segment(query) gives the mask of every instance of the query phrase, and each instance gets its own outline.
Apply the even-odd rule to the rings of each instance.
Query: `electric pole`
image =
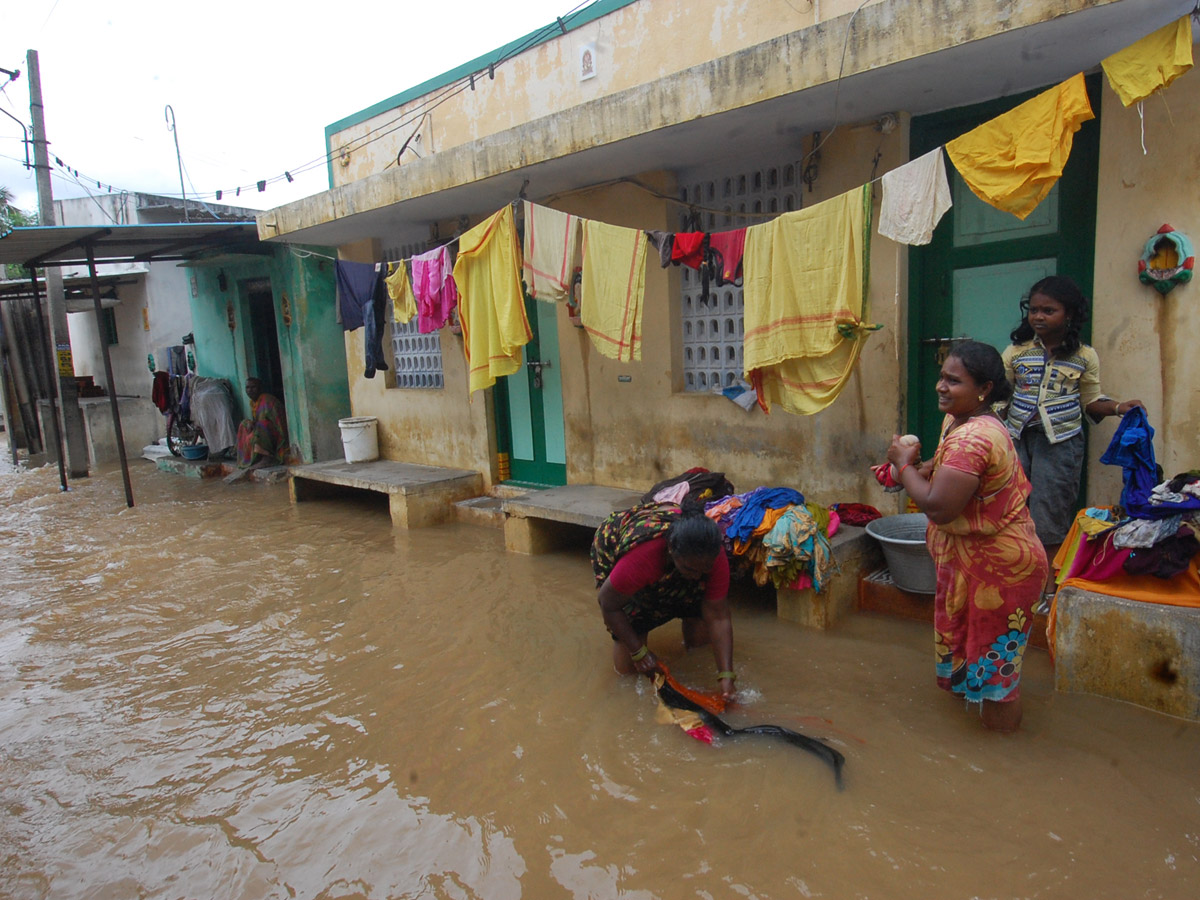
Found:
[[[58,388],[61,422],[67,450],[67,460],[71,476],[77,478],[88,477],[88,458],[82,414],[78,400],[78,390],[74,375],[62,276],[60,267],[49,265],[45,267],[47,301],[49,309],[49,325],[58,368]],[[42,226],[56,225],[49,163],[48,142],[46,138],[37,50],[28,50],[27,55],[34,164],[39,202],[39,219]]]

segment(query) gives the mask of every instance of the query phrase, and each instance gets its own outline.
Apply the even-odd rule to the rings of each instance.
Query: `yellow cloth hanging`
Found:
[[[645,284],[646,237],[643,231],[583,219],[583,257],[580,310],[582,324],[599,352],[604,356],[624,362],[641,360],[641,334],[642,308]]]
[[[526,313],[520,279],[520,258],[511,206],[506,205],[501,210],[461,235],[453,275],[459,294],[459,315],[468,370],[469,394],[493,385],[496,378],[512,374],[521,368],[522,348],[532,337]]]
[[[1188,15],[1150,34],[1120,51],[1102,60],[1101,64],[1111,86],[1125,107],[1144,99],[1157,90],[1166,88],[1175,79],[1193,67],[1191,16]]]
[[[990,205],[1025,219],[1047,195],[1061,175],[1069,157],[1074,134],[1084,122],[1094,117],[1087,95],[1084,77],[1081,73],[1038,95],[946,144],[946,151],[955,167],[973,192]]]
[[[570,298],[580,221],[576,216],[523,200],[524,218],[523,273],[531,298],[548,302],[565,301]]]
[[[392,301],[394,322],[403,324],[408,323],[417,313],[417,308],[405,263],[401,262],[389,264],[394,267],[385,280],[389,297]]]
[[[837,397],[847,381],[871,326],[864,325],[870,236],[871,187],[870,183],[806,209],[784,214],[768,223],[747,228],[743,265],[744,279],[744,322],[743,365],[747,377],[758,391],[760,403],[767,411],[773,401],[794,414],[809,415],[824,409]]]

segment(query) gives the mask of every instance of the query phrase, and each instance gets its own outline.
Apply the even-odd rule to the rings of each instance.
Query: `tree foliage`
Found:
[[[11,191],[7,187],[0,185],[0,236],[13,228],[35,226],[39,223],[37,213],[30,213],[20,209],[12,204],[14,197]],[[18,279],[27,276],[22,266],[7,263],[4,267],[4,277],[8,279]]]

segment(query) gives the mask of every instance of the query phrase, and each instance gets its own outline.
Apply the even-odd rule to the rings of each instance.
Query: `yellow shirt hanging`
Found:
[[[1121,51],[1102,60],[1101,64],[1113,89],[1126,108],[1160,90],[1193,67],[1191,16],[1188,15],[1150,34]]]
[[[1074,134],[1082,124],[1094,117],[1087,95],[1084,77],[1081,73],[945,144],[947,154],[967,185],[982,200],[1023,220],[1038,206],[1061,176],[1071,150]]]
[[[469,393],[492,386],[496,379],[516,372],[522,365],[522,348],[532,337],[525,309],[520,277],[521,262],[511,206],[507,206],[461,235],[453,275],[459,294],[458,308],[469,377]]]
[[[403,324],[409,322],[417,313],[417,307],[409,279],[406,264],[402,261],[393,264],[394,270],[389,273],[385,280],[386,287],[393,306],[393,317],[395,322]]]

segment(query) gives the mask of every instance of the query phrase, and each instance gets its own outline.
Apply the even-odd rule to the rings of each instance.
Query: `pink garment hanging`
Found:
[[[432,332],[444,326],[458,303],[458,291],[453,277],[448,248],[443,246],[412,258],[412,289],[418,309],[418,331],[423,334]]]

